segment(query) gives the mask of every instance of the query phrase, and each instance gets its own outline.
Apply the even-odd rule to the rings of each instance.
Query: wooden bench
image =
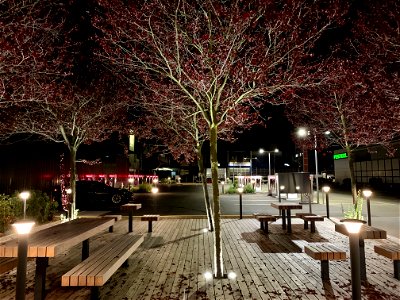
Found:
[[[7,257],[4,257],[0,258],[0,274],[7,272],[11,270],[16,267],[17,267],[18,261],[18,259],[14,257],[9,258]]]
[[[306,245],[305,244],[304,249],[305,253],[315,260],[321,260],[321,276],[322,280],[329,280],[329,260],[342,260],[346,259],[346,252],[340,249],[334,245],[330,243],[310,243]]]
[[[393,260],[394,270],[394,277],[399,280],[400,280],[400,244],[382,244],[380,245],[375,245],[374,247],[374,251],[378,254],[386,257],[392,260]]]
[[[254,213],[255,218],[260,222],[260,229],[267,233],[269,232],[268,229],[268,222],[273,222],[277,220],[277,217],[272,215],[266,214],[262,214]]]
[[[119,269],[123,263],[127,263],[128,259],[132,254],[141,244],[144,240],[144,236],[125,234],[127,235],[122,235],[108,243],[103,247],[91,255],[68,272],[61,277],[61,286],[77,286],[92,287],[91,299],[98,299],[99,295],[99,287],[104,285],[109,278]]]
[[[160,215],[144,215],[141,217],[141,221],[148,221],[148,232],[152,232],[152,222],[155,221],[159,221],[160,219]]]
[[[110,218],[114,218],[116,222],[122,219],[122,215],[105,215],[101,217]],[[112,233],[113,231],[113,226],[110,226],[109,228],[109,232]]]
[[[296,213],[296,217],[297,217],[301,218],[304,222],[304,229],[308,229],[308,221],[311,224],[310,229],[312,233],[315,233],[315,222],[318,221],[324,221],[325,216],[322,216],[310,213]]]

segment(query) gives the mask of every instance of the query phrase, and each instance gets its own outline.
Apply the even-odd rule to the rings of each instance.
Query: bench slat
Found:
[[[334,245],[329,243],[310,243],[304,247],[304,250],[306,254],[307,254],[314,259],[319,260],[342,260],[346,259],[346,254],[345,252]]]
[[[376,245],[374,246],[374,250],[376,253],[386,257],[392,260],[400,260],[400,245],[396,244],[384,244],[380,245]]]
[[[91,255],[90,256],[68,272],[62,276],[61,285],[64,286],[102,286],[113,274],[129,257],[140,245],[144,241],[144,236],[123,235],[112,241]]]

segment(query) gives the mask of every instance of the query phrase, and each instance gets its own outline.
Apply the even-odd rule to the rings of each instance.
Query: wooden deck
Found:
[[[280,223],[269,224],[269,235],[262,232],[256,219],[222,219],[225,272],[235,271],[238,277],[234,280],[225,279],[205,281],[203,273],[212,270],[213,234],[202,230],[206,227],[206,219],[184,218],[183,219],[163,218],[154,224],[153,233],[147,235],[147,222],[141,222],[139,217],[134,219],[134,232],[144,234],[145,240],[141,247],[130,257],[128,268],[121,267],[100,290],[101,299],[233,299],[351,299],[351,276],[349,259],[330,262],[330,281],[322,282],[320,275],[320,262],[308,257],[302,249],[306,242],[330,242],[347,252],[349,258],[348,237],[335,232],[334,223],[329,220],[316,223],[316,234],[303,229],[303,221],[299,219],[292,221],[292,235],[285,232]],[[400,299],[400,282],[393,277],[393,265],[392,261],[376,254],[373,249],[374,245],[398,240],[389,236],[387,240],[365,240],[368,283],[362,287],[363,299]],[[46,299],[90,299],[90,289],[77,287],[61,287],[61,276],[80,262],[80,245],[75,247],[51,259],[47,271]],[[114,224],[114,232],[110,233],[106,231],[91,239],[91,251],[106,243],[115,235],[127,233],[127,217]],[[0,299],[14,299],[16,270],[0,275]],[[27,299],[33,299],[34,262],[28,262],[27,287]]]

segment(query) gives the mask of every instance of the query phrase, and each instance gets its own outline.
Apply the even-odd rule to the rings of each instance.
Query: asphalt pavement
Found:
[[[152,213],[157,213],[164,216],[173,215],[187,215],[191,216],[198,215],[205,215],[205,208],[202,188],[200,184],[182,184],[180,185],[160,185],[160,192],[157,194],[135,194],[135,202],[142,203],[142,209],[137,212],[136,215]],[[381,194],[373,194],[370,199],[371,225],[386,230],[388,234],[396,238],[400,238],[400,198]],[[242,194],[242,213],[243,217],[252,217],[254,213],[266,213],[276,215],[279,213],[277,209],[271,207],[270,203],[279,201],[278,197],[268,196],[268,192],[260,192],[253,194]],[[340,219],[344,218],[344,213],[350,209],[352,205],[352,198],[350,192],[341,192],[333,191],[329,193],[329,218]],[[326,195],[320,192],[319,204],[314,196],[314,202],[310,205],[308,200],[297,198],[281,199],[281,201],[300,202],[303,204],[302,210],[293,210],[292,215],[298,212],[310,212],[327,216]],[[240,205],[240,198],[239,194],[220,194],[220,205],[222,215],[236,216],[239,217]],[[367,204],[365,200],[362,212],[365,221],[367,221]],[[211,192],[211,184],[209,188]]]

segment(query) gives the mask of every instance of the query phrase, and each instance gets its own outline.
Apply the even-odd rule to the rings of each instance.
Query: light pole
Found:
[[[18,236],[18,262],[17,267],[16,290],[16,300],[21,300],[25,299],[26,277],[27,262],[28,240],[28,236],[35,222],[21,222],[19,223],[14,223],[13,226],[17,232]]]
[[[328,186],[323,186],[322,188],[325,194],[326,200],[326,208],[327,216],[328,220],[330,218],[329,211],[329,195],[330,187]]]
[[[370,190],[363,190],[363,196],[366,198],[367,202],[367,210],[368,222],[368,226],[371,226],[371,217],[370,202],[370,198],[372,194],[372,191]]]
[[[344,219],[340,221],[343,222],[349,235],[350,253],[351,272],[352,290],[352,300],[361,300],[361,284],[360,261],[360,253],[359,236],[359,232],[362,225],[366,222],[358,219]]]
[[[317,144],[316,129],[314,129],[314,135],[313,133],[314,139],[314,145],[315,163],[315,174],[316,184],[317,200],[318,205],[319,203],[319,187],[318,168],[318,163]],[[303,138],[309,135],[310,135],[310,131],[304,128],[299,128],[297,132],[297,134],[298,136]],[[305,157],[304,153],[303,152],[303,157]]]
[[[240,219],[242,219],[242,199],[243,189],[244,191],[243,187],[239,187],[237,190],[239,194],[239,203],[240,215]]]
[[[25,220],[26,216],[26,202],[29,197],[30,197],[30,193],[28,191],[24,191],[19,194],[19,196],[23,201],[23,209],[24,217],[23,217]]]

